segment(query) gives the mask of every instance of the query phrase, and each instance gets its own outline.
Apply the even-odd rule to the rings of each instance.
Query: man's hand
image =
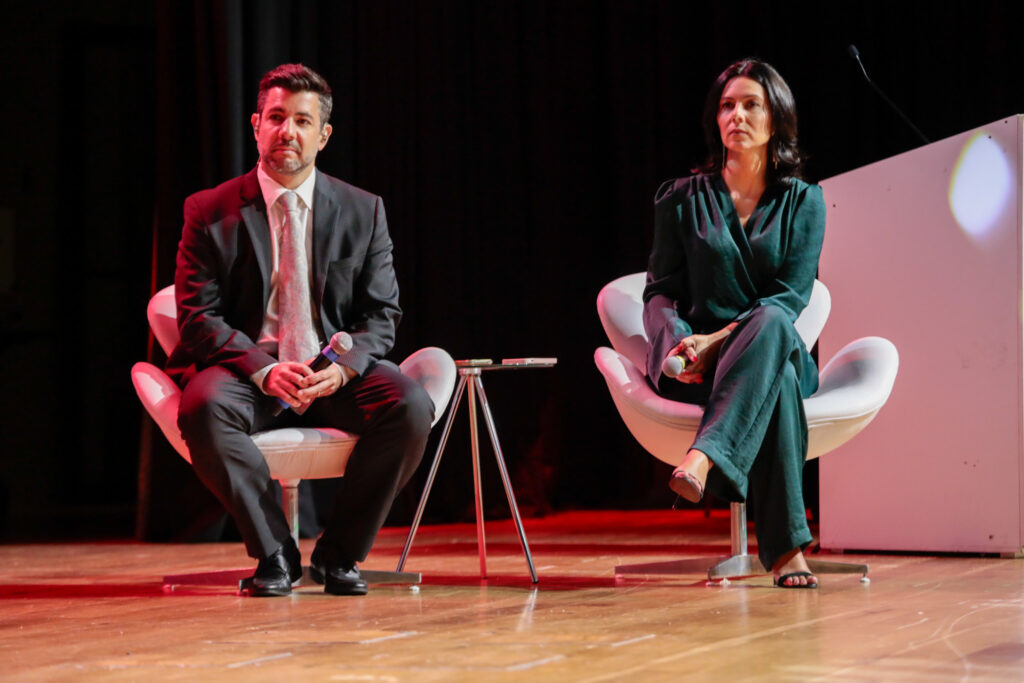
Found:
[[[346,366],[342,366],[336,363],[330,363],[327,367],[318,372],[309,374],[301,380],[300,397],[310,402],[317,398],[331,395],[349,381],[356,373]]]
[[[295,362],[280,362],[273,366],[264,379],[263,388],[265,393],[283,400],[293,409],[303,409],[311,403],[311,399],[306,398],[301,394],[304,387],[303,381],[308,377],[314,374],[306,364]]]
[[[292,362],[279,362],[268,373],[264,381],[264,390],[267,394],[281,399],[294,409],[303,410],[317,398],[331,395],[358,374],[351,368],[334,363],[329,364],[326,368],[318,372],[313,372],[307,364]]]

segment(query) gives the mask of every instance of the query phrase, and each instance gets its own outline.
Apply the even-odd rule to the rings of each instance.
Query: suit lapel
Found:
[[[269,301],[271,273],[271,253],[270,232],[266,208],[255,168],[243,177],[242,187],[240,197],[240,213],[248,231],[254,250],[256,259],[260,269],[263,287],[262,298],[264,305]]]
[[[332,253],[331,240],[338,237],[335,233],[334,227],[339,224],[340,219],[341,207],[335,196],[329,192],[329,185],[317,169],[317,180],[314,188],[313,209],[313,281],[314,285],[313,294],[315,302],[318,307],[322,304],[328,265],[328,255]]]

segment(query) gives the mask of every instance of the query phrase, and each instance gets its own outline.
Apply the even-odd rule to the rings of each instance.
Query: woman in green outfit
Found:
[[[684,499],[697,503],[706,489],[731,502],[748,500],[753,511],[760,559],[773,573],[776,585],[788,588],[817,588],[817,578],[809,572],[802,550],[811,542],[802,493],[802,471],[807,451],[807,429],[802,400],[818,388],[817,368],[792,324],[809,301],[824,234],[825,212],[821,189],[800,179],[803,157],[797,146],[797,116],[791,91],[776,71],[764,62],[747,58],[728,67],[716,80],[705,103],[704,126],[710,154],[699,174],[665,183],[655,197],[655,233],[644,295],[644,322],[649,340],[647,376],[661,396],[706,406],[696,438],[670,480],[670,487]]]

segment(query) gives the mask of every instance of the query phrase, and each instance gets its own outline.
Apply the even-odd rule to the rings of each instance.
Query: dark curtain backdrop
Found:
[[[335,90],[334,135],[317,162],[320,168],[385,198],[405,313],[393,359],[426,345],[440,345],[457,357],[558,356],[558,367],[487,377],[487,388],[522,504],[532,513],[554,508],[669,505],[664,468],[637,447],[616,414],[591,356],[604,339],[593,303],[600,286],[622,274],[644,269],[651,236],[651,195],[662,180],[685,173],[705,155],[699,121],[706,88],[726,63],[757,54],[777,66],[795,92],[814,181],[914,148],[919,141],[867,86],[845,49],[856,42],[874,79],[933,140],[1024,110],[1009,2],[788,2],[363,0],[135,2],[112,0],[101,7],[67,1],[10,9],[8,39],[0,49],[9,91],[30,96],[0,110],[8,140],[0,173],[0,251],[5,388],[2,409],[7,468],[0,475],[0,532],[68,534],[81,527],[96,533],[124,528],[108,519],[137,511],[137,534],[146,538],[181,538],[206,534],[220,514],[185,463],[169,449],[141,411],[126,378],[132,361],[163,356],[147,340],[143,308],[150,292],[171,283],[184,197],[250,169],[256,158],[249,123],[260,75],[279,62],[303,61],[324,74]],[[465,415],[452,437],[428,514],[431,519],[462,519],[472,505]],[[38,359],[59,355],[70,328],[84,350],[73,370]],[[423,467],[394,510],[393,521],[407,521],[423,481]],[[486,471],[488,508],[503,513],[494,467]],[[55,422],[53,387],[75,387],[62,401]]]
[[[421,345],[440,345],[457,357],[558,356],[558,368],[487,378],[502,437],[526,508],[667,505],[672,501],[663,484],[665,471],[635,445],[619,420],[592,362],[593,349],[604,342],[593,299],[605,281],[644,268],[651,232],[651,194],[662,179],[685,173],[705,153],[698,123],[705,90],[719,70],[735,58],[755,53],[774,63],[793,86],[802,115],[812,178],[826,177],[917,145],[912,135],[865,85],[845,49],[856,41],[877,78],[932,137],[944,136],[1020,109],[1005,101],[963,118],[953,102],[978,98],[948,92],[954,80],[960,93],[978,86],[979,54],[968,59],[953,47],[962,40],[993,55],[1005,54],[997,3],[983,3],[988,19],[975,22],[975,34],[934,2],[897,13],[889,6],[860,7],[819,4],[640,2],[350,2],[161,3],[158,13],[158,215],[154,266],[157,286],[170,282],[183,196],[249,169],[256,160],[248,123],[259,75],[281,61],[303,61],[321,72],[335,88],[334,135],[318,166],[386,198],[405,313],[394,356],[397,360]],[[468,457],[464,434],[455,432],[431,510],[440,520],[464,517],[469,505]],[[405,517],[423,481],[419,476],[392,516]],[[163,488],[164,476],[143,481],[143,493]],[[493,484],[487,496],[500,514],[501,496]],[[928,48],[924,33],[958,56]],[[908,25],[919,28],[914,48],[908,47]],[[958,77],[936,80],[943,70]]]

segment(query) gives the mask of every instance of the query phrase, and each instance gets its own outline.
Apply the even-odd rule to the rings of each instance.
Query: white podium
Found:
[[[1022,160],[1024,156],[1024,117],[1019,114],[821,182],[829,215],[819,275],[832,292],[832,314],[820,339],[821,358],[828,358],[851,338],[874,334],[890,339],[900,351],[900,370],[890,399],[873,423],[857,437],[820,462],[820,545],[832,549],[992,553],[1020,557],[1024,542],[1024,343],[1022,339]]]

